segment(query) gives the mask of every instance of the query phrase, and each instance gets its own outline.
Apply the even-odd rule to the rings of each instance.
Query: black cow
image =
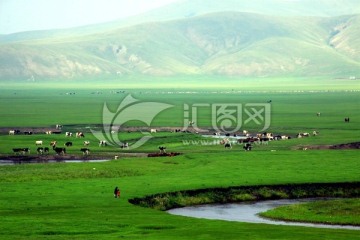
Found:
[[[127,142],[123,143],[120,147],[120,148],[125,149],[125,148],[129,148],[129,144],[130,143]]]
[[[160,153],[162,154],[166,153],[166,147],[162,146],[159,146]]]
[[[250,143],[246,143],[243,147],[245,151],[251,151],[252,149],[252,145]]]
[[[37,153],[41,155],[44,153],[44,148],[42,147],[38,147],[37,149]]]
[[[57,153],[55,154],[60,155],[61,154],[62,155],[66,154],[66,148],[55,147],[54,145],[53,150]]]
[[[49,148],[48,147],[44,147],[44,153],[49,153]]]
[[[249,137],[245,139],[238,139],[238,143],[253,143],[260,140],[259,138],[255,137]]]
[[[228,142],[224,144],[224,147],[227,148],[232,148],[232,147],[231,143]]]
[[[80,150],[83,154],[84,155],[89,155],[90,153],[90,149],[86,148],[81,148]]]
[[[73,145],[73,143],[71,142],[66,142],[64,145],[64,146],[69,147]]]
[[[22,154],[23,155],[27,153],[30,153],[30,149],[28,148],[13,148],[13,152],[16,154]]]
[[[38,147],[37,149],[37,153],[41,155],[45,153],[49,153],[49,148],[47,147]]]

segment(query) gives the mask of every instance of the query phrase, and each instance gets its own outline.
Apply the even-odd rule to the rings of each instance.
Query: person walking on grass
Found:
[[[114,190],[114,197],[116,198],[120,198],[120,189],[116,186]]]

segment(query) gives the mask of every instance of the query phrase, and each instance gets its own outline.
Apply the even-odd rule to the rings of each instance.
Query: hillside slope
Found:
[[[217,74],[233,76],[319,76],[346,77],[360,74],[360,42],[360,15],[327,18],[311,17],[278,17],[236,12],[221,12],[186,19],[142,24],[126,28],[116,27],[84,36],[74,35],[51,38],[0,43],[0,80],[34,78],[38,79],[59,78],[75,79],[81,77],[111,76],[118,77],[130,74],[141,74],[157,76],[204,74]]]

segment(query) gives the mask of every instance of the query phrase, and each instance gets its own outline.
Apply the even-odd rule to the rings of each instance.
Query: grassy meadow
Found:
[[[0,228],[0,239],[221,239],[360,239],[358,231],[230,222],[174,216],[158,210],[136,206],[129,203],[129,199],[165,192],[235,186],[269,185],[295,183],[360,182],[359,149],[332,150],[328,149],[302,151],[304,147],[360,142],[360,96],[355,87],[346,89],[333,87],[328,92],[294,87],[270,91],[243,89],[195,89],[161,88],[157,89],[123,88],[118,86],[85,88],[77,86],[64,88],[28,87],[20,89],[15,85],[0,89],[0,129],[35,127],[53,127],[57,124],[63,124],[63,131],[84,131],[85,139],[70,138],[74,146],[67,148],[69,155],[81,155],[80,149],[84,140],[90,140],[91,156],[103,156],[112,161],[98,162],[22,164],[0,166],[0,214],[2,221]],[[151,101],[169,104],[173,106],[158,114],[151,124],[154,128],[163,126],[182,127],[184,122],[184,105],[227,103],[266,103],[271,99],[271,122],[269,132],[294,136],[298,133],[318,131],[319,135],[306,138],[272,141],[267,144],[255,145],[252,151],[245,152],[240,145],[234,144],[232,149],[224,149],[223,145],[200,144],[210,140],[198,134],[185,133],[158,132],[145,144],[133,150],[124,150],[111,146],[99,147],[96,139],[88,130],[102,123],[102,109],[105,101],[113,112],[128,94],[143,102]],[[55,140],[61,145],[70,140],[63,135],[10,135],[4,130],[0,136],[0,156],[12,155],[13,147],[31,147],[31,155],[36,156],[35,140],[44,140],[44,146]],[[145,153],[158,152],[158,146],[167,146],[167,152],[181,152],[180,156],[155,158],[121,156],[119,160],[113,160],[114,156],[123,153]],[[196,121],[199,127],[206,129],[211,127],[211,111],[206,107],[199,109]],[[122,141],[135,142],[143,135],[139,132],[120,132],[119,137]],[[262,126],[251,122],[240,127],[254,133]],[[121,199],[112,197],[116,185],[121,189]],[[144,126],[144,122],[130,121],[127,126]],[[344,123],[344,117],[350,117],[350,123]],[[358,209],[358,197],[353,204]],[[315,116],[317,112],[321,113],[320,117]],[[50,149],[50,156],[55,153]],[[353,216],[358,223],[358,216]],[[113,93],[118,90],[126,92]]]
[[[333,200],[313,202],[302,204],[297,204],[289,206],[285,206],[270,210],[262,214],[262,216],[285,220],[296,221],[304,221],[316,223],[322,223],[341,224],[360,225],[360,222],[358,217],[360,213],[360,203],[358,199],[348,199],[342,200],[336,199],[338,200]]]

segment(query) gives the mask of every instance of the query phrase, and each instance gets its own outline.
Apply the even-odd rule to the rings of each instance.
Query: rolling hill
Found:
[[[195,14],[191,17],[179,18],[166,21],[157,21],[125,26],[121,24],[112,23],[106,26],[102,25],[89,31],[76,29],[36,34],[42,37],[17,37],[0,41],[0,79],[4,81],[15,79],[70,79],[106,77],[120,78],[129,75],[136,74],[156,76],[199,75],[218,75],[247,77],[304,76],[347,77],[360,75],[360,15],[309,17],[311,16],[278,16],[230,11],[214,12],[209,10],[207,14]],[[322,7],[324,15],[337,15],[332,11],[326,11]],[[215,1],[210,1],[215,9],[219,4]],[[276,1],[283,4],[289,1]],[[325,1],[329,3],[334,3],[339,1]],[[182,2],[189,4],[190,0]],[[178,7],[179,12],[185,13]],[[228,1],[235,3],[240,1]]]

